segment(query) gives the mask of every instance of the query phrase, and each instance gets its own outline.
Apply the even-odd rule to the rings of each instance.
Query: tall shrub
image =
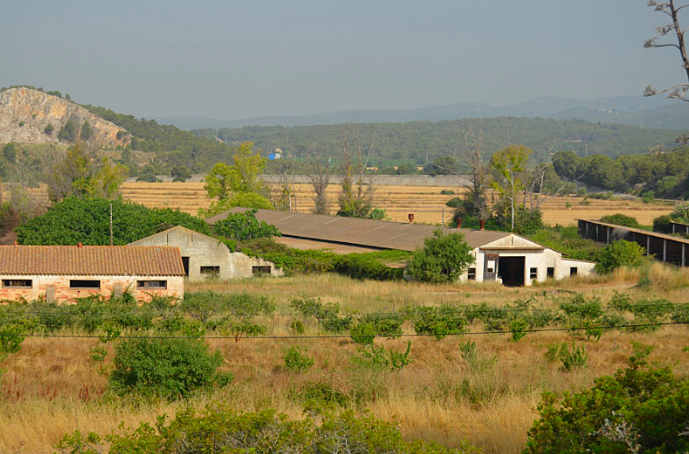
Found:
[[[114,369],[109,379],[110,384],[117,393],[122,395],[132,393],[166,398],[171,400],[186,396],[197,389],[215,384],[227,384],[232,376],[216,371],[223,361],[220,351],[210,352],[207,344],[197,339],[154,339],[140,338],[126,340],[117,346],[114,361]]]
[[[424,282],[438,283],[455,281],[464,270],[476,260],[471,253],[471,249],[465,241],[463,235],[458,233],[446,234],[439,228],[432,237],[424,239],[424,248],[416,251],[408,263],[408,271],[411,277]]]

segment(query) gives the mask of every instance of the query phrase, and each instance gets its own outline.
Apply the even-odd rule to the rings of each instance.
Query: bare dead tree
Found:
[[[277,192],[276,203],[277,209],[281,211],[293,211],[292,197],[295,192],[294,162],[281,159],[275,165],[277,181],[277,187],[275,192]]]
[[[686,72],[687,80],[689,82],[689,61],[686,48],[684,35],[688,28],[681,29],[679,22],[679,12],[685,8],[689,7],[689,3],[678,6],[676,0],[670,0],[666,2],[658,2],[655,0],[648,0],[647,6],[655,8],[654,10],[668,15],[672,22],[656,28],[657,36],[648,40],[644,43],[644,48],[650,48],[673,47],[679,50],[682,62],[682,66]],[[683,83],[679,83],[659,91],[649,85],[645,90],[644,96],[651,96],[659,94],[668,93],[668,98],[675,98],[689,103],[689,99],[686,96],[689,89],[689,83]],[[657,41],[659,37],[663,37],[674,32],[677,39],[677,44],[671,42],[659,44]]]
[[[552,158],[555,153],[555,145],[551,144],[548,148],[548,157],[546,162],[539,164],[527,174],[524,184],[524,206],[528,205],[531,211],[540,211],[542,203],[547,201],[561,194],[569,185],[574,184],[582,178],[583,174],[574,177],[572,181],[566,181],[560,180],[560,182],[552,191],[546,191],[546,177],[550,170],[554,167]]]
[[[314,214],[329,214],[327,199],[327,189],[330,182],[331,172],[329,158],[327,161],[325,156],[318,152],[315,145],[315,141],[311,140],[309,146],[309,151],[312,158],[313,164],[309,167],[307,175],[311,183],[315,196],[313,197],[314,201]]]
[[[484,142],[484,125],[482,118],[476,126],[473,119],[468,119],[466,128],[460,128],[460,133],[463,139],[462,158],[465,164],[469,167],[471,174],[471,200],[473,204],[474,211],[481,218],[485,218],[488,214],[486,193],[488,186],[488,179],[487,166],[483,158],[482,150]]]
[[[366,173],[369,161],[375,149],[376,137],[374,133],[368,143],[361,138],[358,128],[344,127],[339,130],[339,138],[342,157],[342,189],[338,199],[340,207],[337,215],[356,217],[368,217],[373,207],[373,199],[374,195],[373,178],[367,178]]]

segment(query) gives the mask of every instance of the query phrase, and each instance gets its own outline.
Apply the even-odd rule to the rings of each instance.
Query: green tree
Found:
[[[54,131],[54,126],[51,124],[53,123],[50,123],[45,127],[44,132],[47,135],[52,135],[52,134]]]
[[[217,163],[205,179],[206,183],[205,188],[209,198],[216,198],[208,209],[198,211],[205,216],[212,216],[235,206],[244,206],[236,203],[251,201],[250,207],[257,207],[264,208],[268,206],[272,207],[269,200],[263,196],[265,188],[258,177],[264,170],[267,160],[260,156],[260,152],[253,153],[253,143],[245,142],[240,145],[237,154],[233,157],[234,165],[230,166],[223,163]],[[254,194],[248,197],[240,197],[248,194]]]
[[[191,170],[185,166],[176,166],[172,168],[171,174],[174,182],[183,182],[191,178],[192,174]]]
[[[617,240],[609,244],[598,253],[596,259],[596,271],[600,273],[608,273],[622,266],[635,267],[639,266],[645,261],[645,249],[635,242],[631,242],[623,240]]]
[[[14,143],[10,142],[3,147],[3,155],[7,161],[11,163],[15,163],[17,158],[17,151],[16,146]]]
[[[216,233],[230,239],[242,241],[252,239],[269,237],[281,235],[276,227],[265,222],[256,219],[257,209],[251,209],[241,213],[229,213],[226,219],[219,221],[215,224],[215,229]]]
[[[471,249],[464,240],[463,234],[457,233],[444,233],[442,229],[437,229],[432,237],[424,239],[424,248],[416,251],[408,263],[408,273],[414,278],[424,282],[438,283],[455,281],[461,273],[465,271],[470,264],[474,263],[475,259],[471,253]]]
[[[88,121],[85,121],[81,128],[80,133],[80,139],[86,141],[90,139],[93,135],[93,129]]]
[[[58,134],[58,140],[65,141],[75,143],[77,136],[77,128],[74,122],[70,119],[64,124]]]
[[[69,197],[54,205],[48,212],[27,221],[16,229],[19,243],[32,245],[75,245],[80,242],[86,245],[108,245],[110,238],[110,204],[113,206],[114,245],[125,245],[177,225],[181,225],[207,235],[211,235],[210,227],[201,219],[179,211],[168,209],[151,209],[139,204],[118,199],[112,201],[102,198],[89,199],[73,197]]]
[[[517,199],[520,191],[524,189],[524,185],[521,175],[526,169],[526,166],[531,150],[523,146],[517,146],[511,145],[506,148],[494,154],[491,159],[490,164],[494,174],[491,186],[503,199],[507,200],[511,216],[511,230],[514,231]]]

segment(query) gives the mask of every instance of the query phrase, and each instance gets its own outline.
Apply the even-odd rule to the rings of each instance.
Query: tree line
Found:
[[[614,159],[604,155],[597,155],[582,157],[572,152],[558,152],[553,159],[554,168],[559,177],[571,181],[577,181],[612,191],[630,192],[649,197],[659,197],[673,199],[686,199],[689,194],[689,149],[685,146],[669,152],[664,152],[658,148],[654,153],[634,156],[620,156]]]
[[[532,161],[545,162],[551,151],[571,150],[580,155],[604,154],[613,157],[625,154],[640,154],[659,144],[668,149],[672,147],[677,132],[611,124],[591,123],[579,120],[564,120],[520,118],[493,118],[481,120],[485,134],[484,152],[486,157],[512,143],[521,143],[533,150]],[[378,137],[376,151],[370,162],[377,167],[410,163],[422,166],[441,156],[458,157],[463,144],[459,131],[467,128],[470,123],[478,120],[465,119],[453,121],[362,124],[348,125],[359,130],[363,137]],[[335,159],[339,154],[339,132],[343,125],[322,125],[320,126],[292,127],[271,126],[194,130],[197,135],[211,139],[219,139],[231,145],[249,141],[266,150],[282,149],[284,154],[303,160],[309,160],[314,148],[321,155]]]

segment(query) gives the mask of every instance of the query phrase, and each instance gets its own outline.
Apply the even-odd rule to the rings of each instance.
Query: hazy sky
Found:
[[[223,119],[290,114],[306,114],[363,108],[384,109],[437,106],[470,100],[500,106],[544,95],[585,99],[642,93],[646,85],[663,86],[683,81],[683,72],[675,49],[642,49],[644,40],[653,36],[655,27],[664,23],[666,17],[646,6],[646,0],[413,0],[255,0],[251,1],[213,0],[62,1],[0,0],[0,85],[29,84],[68,93],[78,102],[99,105],[139,116],[201,115]]]

